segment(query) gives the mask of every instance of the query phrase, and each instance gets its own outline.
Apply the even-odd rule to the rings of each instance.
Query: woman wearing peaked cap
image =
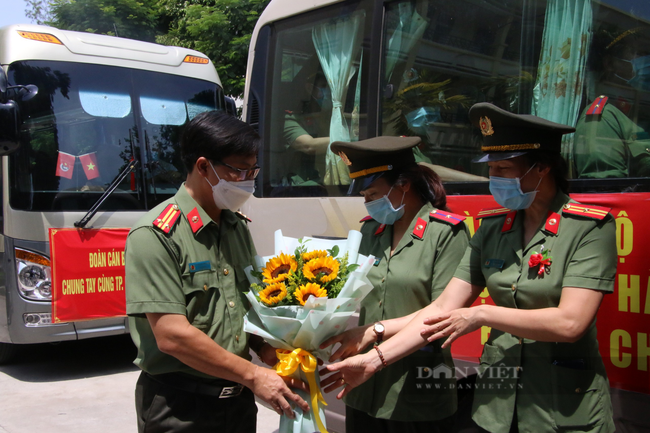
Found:
[[[416,164],[412,150],[421,140],[416,137],[379,137],[352,143],[334,142],[332,148],[348,166],[352,181],[350,194],[362,194],[369,214],[362,227],[363,237],[359,252],[378,258],[368,276],[375,289],[362,301],[359,327],[326,341],[323,348],[339,342],[343,345],[333,354],[331,360],[341,359],[366,350],[377,356],[377,350],[371,345],[381,342],[384,334],[397,332],[388,326],[384,329],[383,321],[409,315],[430,304],[442,291],[450,280],[468,245],[469,235],[462,217],[447,212],[445,193],[437,175],[428,168]],[[441,365],[453,370],[453,363],[449,349],[441,349],[441,342],[433,342],[383,370],[366,383],[351,392],[346,398],[346,431],[351,432],[447,432],[451,430],[456,404],[455,380],[444,378],[435,381],[431,378],[421,381],[422,388],[418,388],[418,367]],[[321,381],[327,392],[341,385],[341,374],[336,373]],[[445,385],[437,392],[431,392],[429,388],[435,382]]]
[[[483,102],[473,106],[469,114],[473,125],[479,127],[484,138],[483,155],[478,161],[489,164],[491,193],[502,208],[480,211],[483,220],[452,279],[441,295],[391,338],[380,346],[382,357],[372,352],[330,365],[328,369],[340,372],[348,386],[338,395],[345,395],[377,371],[430,342],[446,338],[443,347],[447,347],[459,337],[487,325],[492,328],[482,356],[475,391],[472,417],[481,428],[495,433],[577,431],[614,432],[608,381],[596,338],[595,317],[604,295],[613,291],[616,266],[615,223],[607,208],[578,204],[567,196],[566,165],[559,152],[562,135],[574,131],[570,127],[553,123],[534,116],[513,114]],[[484,305],[468,308],[486,286],[496,305]],[[386,331],[395,329],[390,322],[385,322]]]

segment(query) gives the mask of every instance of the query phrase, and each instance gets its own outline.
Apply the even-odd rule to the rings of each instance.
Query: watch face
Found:
[[[374,331],[377,333],[383,333],[385,329],[384,325],[380,323],[376,323],[374,326]]]

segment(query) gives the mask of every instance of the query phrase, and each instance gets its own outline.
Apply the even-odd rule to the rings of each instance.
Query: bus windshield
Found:
[[[100,208],[113,211],[146,210],[173,195],[184,180],[186,172],[180,158],[179,142],[181,127],[200,112],[222,108],[222,90],[216,83],[196,79],[148,71],[108,66],[67,62],[41,61],[20,61],[10,65],[8,71],[9,82],[13,85],[35,84],[39,90],[35,98],[19,104],[23,121],[21,148],[9,157],[10,204],[13,209],[29,211],[87,211],[131,160],[140,161],[136,171],[128,175]]]

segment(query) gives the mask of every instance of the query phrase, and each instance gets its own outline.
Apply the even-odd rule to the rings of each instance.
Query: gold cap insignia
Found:
[[[351,162],[345,153],[341,151],[340,153],[339,151],[339,155],[343,162],[348,166],[349,166],[352,164]]]
[[[494,134],[494,132],[490,119],[486,116],[480,118],[479,125],[483,136],[490,136]]]

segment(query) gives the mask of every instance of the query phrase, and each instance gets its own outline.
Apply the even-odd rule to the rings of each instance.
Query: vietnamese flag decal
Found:
[[[59,151],[58,155],[56,171],[55,175],[60,177],[64,177],[70,179],[72,178],[75,161],[75,156],[64,152]]]
[[[97,165],[96,152],[86,154],[78,156],[81,162],[84,172],[88,180],[90,180],[99,177],[100,175]]]

